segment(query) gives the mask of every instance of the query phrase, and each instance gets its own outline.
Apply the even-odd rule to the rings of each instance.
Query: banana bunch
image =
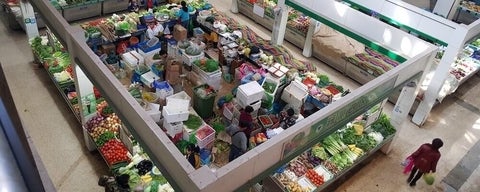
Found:
[[[351,151],[359,156],[363,155],[364,151],[360,148],[356,147],[356,145],[352,144],[353,145],[348,145],[348,146],[350,150]]]

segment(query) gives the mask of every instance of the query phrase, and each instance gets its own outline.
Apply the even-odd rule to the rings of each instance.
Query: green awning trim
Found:
[[[289,0],[286,0],[285,4],[295,9],[300,11],[306,15],[342,33],[362,43],[366,46],[378,52],[383,54],[396,61],[402,63],[407,60],[403,57],[396,53],[388,49],[383,47],[378,44],[363,37],[340,26],[304,8],[294,3]]]
[[[419,38],[444,46],[445,46],[449,45],[445,42],[429,35],[409,26],[401,23],[386,16],[381,14],[377,13],[379,18],[386,23],[392,25],[396,27],[402,28],[412,32],[418,35]],[[373,12],[373,10],[363,6],[351,1],[352,0],[344,0],[345,3],[349,4],[351,8],[358,10],[364,13],[369,14]]]

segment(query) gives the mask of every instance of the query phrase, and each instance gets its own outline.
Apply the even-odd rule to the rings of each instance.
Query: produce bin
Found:
[[[191,99],[189,95],[184,91],[180,91],[182,92],[179,92],[170,96],[166,97],[166,104],[169,105],[173,105],[179,108],[183,108],[187,109],[190,107]]]
[[[182,133],[183,129],[183,122],[180,122],[168,123],[165,121],[163,121],[163,126],[166,130],[167,134],[173,137],[174,136],[180,133]]]
[[[188,109],[186,110],[178,108],[175,106],[164,106],[162,110],[162,114],[165,122],[169,123],[185,121],[188,119],[189,113]]]
[[[200,117],[204,118],[208,118],[213,116],[213,108],[215,103],[216,91],[210,86],[205,84],[194,88],[194,108]]]
[[[106,14],[113,13],[125,10],[127,9],[129,4],[129,0],[104,0],[102,4],[102,14]]]
[[[97,16],[100,16],[102,12],[102,6],[101,1],[96,0],[92,0],[86,2],[72,5],[62,6],[63,12],[63,16],[65,20],[69,22]]]
[[[205,56],[204,52],[202,52],[198,55],[190,55],[185,52],[186,51],[181,51],[181,56],[183,64],[187,65],[188,66],[192,66],[192,64],[193,62],[204,58]]]
[[[297,81],[292,81],[283,91],[281,97],[282,100],[296,107],[301,107],[303,104],[308,94],[307,86]]]

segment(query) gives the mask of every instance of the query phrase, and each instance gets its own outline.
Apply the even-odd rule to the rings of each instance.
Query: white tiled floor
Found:
[[[20,116],[40,155],[58,191],[102,191],[103,189],[97,186],[97,180],[100,175],[108,173],[108,169],[98,153],[88,151],[84,145],[81,128],[43,69],[36,68],[31,62],[33,58],[25,35],[21,32],[10,31],[5,24],[0,23],[0,61],[4,68]],[[425,126],[420,128],[407,121],[399,135],[391,153],[387,155],[377,154],[374,160],[339,187],[337,191],[444,191],[440,182],[466,153],[480,139],[480,114],[469,110],[460,104],[464,101],[476,107],[480,106],[480,100],[478,96],[480,91],[480,77],[476,76],[453,95],[448,97],[438,106],[434,108]],[[437,183],[433,186],[428,186],[420,181],[415,188],[408,187],[405,181],[407,177],[401,173],[400,162],[420,144],[431,141],[434,137],[440,137],[445,141],[445,145],[441,150],[443,155],[439,163],[437,174]],[[286,42],[286,47],[298,58],[316,63],[320,71],[329,75],[333,81],[352,89],[357,88],[358,84],[343,76],[336,71],[312,58],[304,58],[298,48]],[[265,39],[269,39],[270,33],[242,15],[235,15],[228,11],[231,1],[217,0],[211,0],[212,4],[219,10],[235,17],[239,22],[252,28]],[[480,177],[478,168],[462,187],[460,191],[480,191],[478,183]],[[392,105],[388,104],[384,111],[388,112],[392,110]]]

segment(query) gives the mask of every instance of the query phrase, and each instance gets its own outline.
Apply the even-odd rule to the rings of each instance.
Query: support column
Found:
[[[322,24],[321,23],[312,18],[310,18],[310,25],[308,30],[306,36],[304,47],[302,53],[305,57],[311,57],[312,53],[312,45],[313,35],[314,35],[316,31],[318,26]]]
[[[284,39],[286,28],[288,16],[288,9],[286,5],[285,4],[285,0],[280,0],[277,2],[277,6],[274,10],[274,21],[272,31],[271,43],[274,45],[282,45]]]
[[[22,15],[22,19],[23,23],[20,23],[20,24],[25,26],[25,31],[29,40],[35,37],[39,36],[39,34],[38,27],[36,22],[35,13],[32,6],[31,5],[27,0],[21,0],[20,3],[20,8]]]
[[[418,80],[414,80],[403,87],[398,99],[391,114],[390,121],[392,125],[397,129],[396,134],[390,143],[387,144],[382,147],[381,151],[386,154],[390,152],[392,148],[395,144],[397,138],[401,131],[406,120],[410,110],[415,100],[416,96],[416,92],[418,92]]]
[[[230,10],[232,13],[238,13],[238,4],[237,0],[232,0]]]
[[[456,8],[457,8],[461,0],[436,0],[436,2],[432,12],[445,18],[452,19],[455,14],[457,10]],[[429,1],[432,2],[432,0]]]
[[[448,76],[451,65],[455,60],[456,56],[463,47],[468,30],[462,27],[458,27],[452,35],[452,40],[449,42],[444,54],[437,67],[430,83],[427,89],[424,93],[423,99],[420,103],[412,119],[413,123],[421,127],[425,122],[439,95],[440,91],[444,84]]]

